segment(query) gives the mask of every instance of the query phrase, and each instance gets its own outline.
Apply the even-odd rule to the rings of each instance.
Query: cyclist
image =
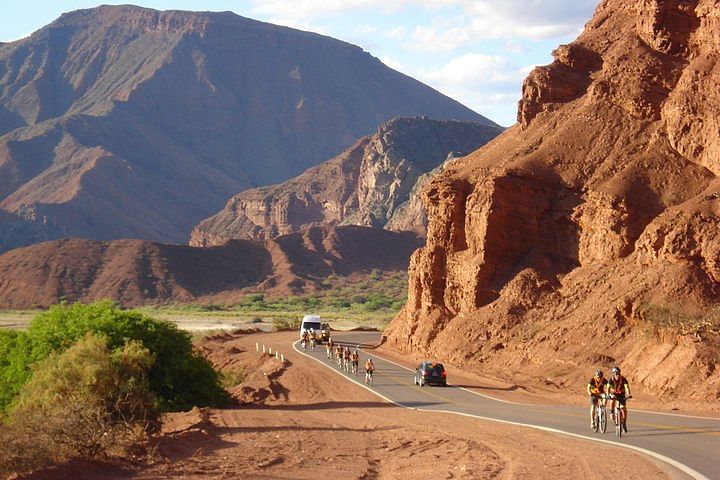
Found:
[[[315,349],[316,339],[316,334],[314,329],[311,329],[310,332],[310,340],[311,350],[313,350]]]
[[[337,345],[335,351],[338,369],[341,369],[342,367],[343,352],[343,348],[341,345]]]
[[[344,359],[343,364],[343,368],[345,372],[349,371],[350,364],[350,360],[351,352],[349,347],[345,347],[343,354]]]
[[[359,354],[357,350],[356,349],[352,352],[351,356],[352,366],[352,371],[356,376],[359,368]]]
[[[307,331],[303,331],[301,344],[303,350],[306,350],[307,347],[308,337],[309,336]]]
[[[333,352],[333,348],[332,339],[328,339],[328,341],[326,344],[326,351],[327,359],[331,359]]]
[[[372,385],[373,381],[373,376],[375,368],[373,363],[372,358],[368,358],[368,359],[365,364],[366,376],[366,384],[371,385]]]
[[[587,392],[590,398],[590,408],[591,428],[595,429],[595,410],[599,402],[603,402],[603,407],[605,403],[605,387],[608,382],[604,376],[602,371],[598,369],[588,383],[587,388]]]
[[[622,421],[622,428],[626,434],[627,432],[627,426],[626,426],[628,414],[626,404],[626,399],[632,397],[627,379],[621,375],[621,371],[619,367],[612,367],[612,375],[605,387],[605,392],[611,400],[611,405],[610,407],[614,422],[618,422]],[[618,402],[620,409],[624,410],[624,419],[615,418],[614,410],[615,402]]]

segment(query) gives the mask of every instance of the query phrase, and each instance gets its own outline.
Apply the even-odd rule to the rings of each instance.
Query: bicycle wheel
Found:
[[[616,434],[618,437],[622,437],[622,426],[621,409],[616,407],[615,410],[615,428]]]
[[[600,421],[600,411],[599,413],[600,407],[596,405],[593,416],[592,428],[594,432],[598,432]]]
[[[607,424],[607,418],[606,411],[605,407],[598,407],[600,408],[599,413],[599,422],[598,420],[600,432],[604,434],[606,432]]]

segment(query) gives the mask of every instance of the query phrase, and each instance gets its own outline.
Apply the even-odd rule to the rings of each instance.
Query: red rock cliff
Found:
[[[494,368],[510,377],[525,374],[541,379],[554,374],[564,382],[580,381],[596,366],[624,365],[631,379],[657,392],[674,391],[681,397],[711,400],[720,397],[720,373],[717,368],[720,322],[720,77],[720,11],[716,1],[605,0],[576,42],[557,48],[552,65],[536,68],[525,81],[516,126],[433,179],[423,195],[429,218],[427,244],[412,255],[408,301],[404,309],[387,330],[388,341],[400,349],[434,355],[478,369]]]

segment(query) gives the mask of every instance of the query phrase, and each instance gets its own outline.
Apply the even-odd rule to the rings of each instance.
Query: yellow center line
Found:
[[[641,426],[661,430],[665,430],[692,433],[698,433],[707,435],[720,436],[720,432],[716,431],[707,431],[701,428],[683,427],[643,422],[636,422],[631,420],[627,425],[636,426]],[[470,407],[478,407],[477,403],[456,402],[447,397],[428,389],[422,391],[427,395],[431,397],[457,406]],[[550,415],[579,418],[587,418],[589,413],[586,415],[578,413],[562,412],[540,409],[535,412]],[[390,378],[401,384],[405,383],[407,379],[395,375],[387,374],[380,374],[376,371],[374,375]],[[609,409],[608,414],[609,423],[613,423],[611,422]],[[630,415],[632,415],[632,410],[629,410]]]

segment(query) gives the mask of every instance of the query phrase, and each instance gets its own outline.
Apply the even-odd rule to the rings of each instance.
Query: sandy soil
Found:
[[[294,333],[235,335],[218,333],[200,346],[213,361],[227,370],[246,367],[246,379],[232,391],[242,403],[233,408],[173,414],[166,417],[162,436],[156,442],[156,462],[147,467],[77,462],[30,476],[34,480],[68,478],[81,480],[94,478],[183,479],[243,478],[250,479],[356,478],[361,479],[428,478],[455,478],[546,479],[591,477],[597,474],[598,459],[602,459],[603,469],[610,477],[639,478],[669,478],[660,467],[640,455],[617,448],[599,445],[524,428],[508,426],[452,415],[413,411],[388,404],[360,386],[349,383],[327,369],[319,369],[314,361],[291,350],[289,344],[295,337]],[[273,357],[255,353],[256,340],[285,354],[286,366]]]

